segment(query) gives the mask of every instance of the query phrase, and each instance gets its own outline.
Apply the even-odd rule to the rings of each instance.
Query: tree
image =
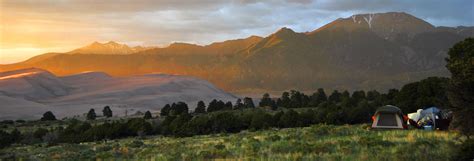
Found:
[[[474,65],[474,38],[468,38],[456,44],[450,49],[448,53],[449,57],[446,59],[447,63],[446,67],[451,73],[451,79],[449,83],[448,92],[448,98],[454,112],[453,121],[452,125],[461,132],[461,134],[465,135],[468,137],[474,134]]]
[[[283,92],[281,97],[277,103],[278,103],[277,105],[282,107],[286,107],[288,108],[290,103],[290,99],[289,95],[290,96],[289,92],[285,92],[287,91]]]
[[[173,115],[187,114],[189,109],[186,103],[182,102],[179,102],[175,104],[173,103],[171,107],[170,114]]]
[[[328,99],[327,95],[325,93],[324,89],[320,88],[316,91],[318,92],[313,93],[310,98],[310,105],[314,107],[316,107],[321,103],[327,101]]]
[[[105,106],[103,110],[102,110],[104,117],[105,115],[108,119],[108,117],[112,117],[113,114],[112,111],[109,106]]]
[[[218,109],[219,107],[218,108],[217,100],[215,99],[214,98],[211,102],[210,101],[207,109],[207,112],[212,112],[220,110]]]
[[[270,127],[271,127],[272,123],[272,116],[266,112],[262,111],[261,111],[254,113],[249,127],[251,130],[255,130],[266,129]]]
[[[239,98],[238,98],[234,106],[234,109],[243,109],[244,108],[244,104],[243,104],[241,99]]]
[[[244,107],[247,108],[255,108],[255,106],[253,102],[252,98],[246,97],[244,99]]]
[[[291,109],[290,109],[281,116],[279,122],[280,127],[284,128],[295,127],[299,126],[300,125],[299,116],[297,112]]]
[[[449,82],[449,78],[434,77],[430,77],[420,81],[407,84],[403,86],[394,99],[394,104],[401,108],[405,112],[410,113],[415,111],[420,108],[425,108],[429,107],[436,106],[440,108],[444,108],[449,107],[449,103],[448,99],[446,95],[447,86]]]
[[[56,120],[56,119],[55,115],[50,111],[48,111],[44,113],[42,119],[41,117],[41,121],[51,121]]]
[[[233,106],[231,102],[229,101],[227,102],[226,102],[223,109],[226,110],[232,110]]]
[[[199,101],[197,104],[197,106],[194,111],[196,113],[205,113],[206,111],[206,107],[204,102],[203,101]]]
[[[90,109],[88,113],[87,114],[87,120],[95,120],[96,118],[96,114],[94,109]]]
[[[335,103],[337,103],[341,101],[342,94],[339,92],[337,91],[339,90],[334,90],[330,96],[328,97],[328,101]]]
[[[171,106],[168,104],[167,104],[161,109],[160,114],[162,116],[168,116],[171,109]]]
[[[272,106],[272,101],[269,94],[267,93],[265,93],[262,98],[260,102],[259,101],[259,106],[262,107],[268,106]]]
[[[146,111],[145,116],[144,114],[144,119],[151,119],[152,117],[152,115],[150,111]]]

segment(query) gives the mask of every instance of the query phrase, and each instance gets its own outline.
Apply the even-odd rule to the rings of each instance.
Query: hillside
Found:
[[[144,139],[130,138],[105,142],[101,141],[77,144],[62,144],[51,146],[39,147],[38,144],[13,146],[0,150],[0,158],[13,156],[17,159],[26,158],[38,160],[44,160],[74,158],[84,160],[92,159],[115,160],[124,158],[135,160],[225,160],[258,160],[265,158],[264,160],[367,160],[371,161],[386,160],[418,160],[422,161],[443,160],[452,160],[457,147],[460,143],[455,139],[458,135],[452,132],[439,131],[435,132],[418,130],[395,130],[373,131],[364,129],[364,125],[353,125],[339,126],[319,124],[303,128],[274,129],[254,132],[245,131],[237,134],[218,134],[197,136],[182,138],[155,136],[149,136]]]
[[[288,89],[313,90],[321,87],[329,89],[370,89],[385,90],[391,88],[399,88],[401,85],[431,76],[448,76],[448,71],[444,68],[448,49],[455,43],[465,38],[474,36],[474,27],[436,27],[423,20],[405,13],[393,12],[383,13],[354,15],[346,18],[341,18],[311,32],[298,33],[288,28],[283,28],[264,38],[253,36],[246,38],[215,43],[204,46],[182,43],[175,43],[163,48],[152,48],[135,52],[131,54],[112,54],[117,52],[110,52],[110,54],[99,54],[92,52],[86,52],[82,54],[58,53],[38,56],[24,62],[7,65],[0,65],[0,71],[5,71],[30,67],[36,67],[46,69],[57,75],[66,75],[89,71],[102,71],[115,76],[126,76],[151,73],[164,73],[190,75],[207,80],[224,89],[234,91],[246,90],[250,91],[258,89],[279,91]]]
[[[202,100],[208,102],[214,99],[219,99],[229,101],[235,101],[236,97],[219,89],[207,81],[187,76],[172,75],[164,74],[155,74],[139,75],[127,77],[113,77],[101,72],[89,72],[59,77],[41,69],[32,68],[0,73],[0,98],[2,105],[0,119],[16,119],[20,118],[37,119],[45,112],[49,110],[54,112],[58,117],[81,115],[86,112],[91,108],[96,108],[96,111],[101,111],[104,106],[109,105],[114,109],[116,115],[124,115],[125,110],[130,110],[130,115],[137,111],[147,111],[145,110],[157,111],[166,104],[181,101],[188,103],[192,110],[198,101]]]

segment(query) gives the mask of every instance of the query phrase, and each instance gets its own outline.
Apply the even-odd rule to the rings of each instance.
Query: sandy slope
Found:
[[[145,110],[158,111],[164,104],[180,101],[186,102],[192,110],[200,99],[208,103],[213,99],[219,99],[227,101],[235,101],[236,97],[219,89],[207,81],[188,76],[184,76],[163,74],[154,74],[126,77],[113,77],[101,72],[87,72],[79,74],[62,77],[57,77],[47,71],[34,68],[0,73],[0,119],[37,119],[47,110],[51,110],[59,117],[82,115],[91,108],[95,108],[98,115],[105,105],[111,106],[115,115],[124,115],[125,113],[132,114],[138,111],[147,111]]]

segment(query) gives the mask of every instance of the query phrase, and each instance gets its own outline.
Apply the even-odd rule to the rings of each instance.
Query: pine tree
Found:
[[[206,107],[204,102],[203,101],[199,101],[197,104],[197,106],[194,111],[196,113],[205,113],[206,111]]]
[[[452,106],[454,111],[454,115],[453,126],[459,130],[463,134],[469,137],[474,134],[474,65],[474,38],[468,38],[456,44],[450,49],[448,53],[449,57],[445,60],[448,62],[446,66],[452,75],[448,91],[448,98]]]
[[[50,111],[48,111],[44,113],[42,119],[41,117],[41,121],[49,121],[56,120],[56,118],[54,114]]]
[[[144,119],[152,119],[152,115],[150,111],[146,111],[145,116],[144,114]]]
[[[96,118],[96,114],[94,109],[90,109],[88,113],[87,114],[87,120],[95,120]]]
[[[104,116],[107,117],[112,117],[113,114],[112,111],[109,106],[105,106],[103,110],[102,111]]]

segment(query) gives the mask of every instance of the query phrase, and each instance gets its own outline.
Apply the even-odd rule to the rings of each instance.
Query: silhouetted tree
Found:
[[[90,109],[88,113],[87,114],[87,120],[95,120],[96,118],[96,114],[94,109]]]
[[[269,94],[267,93],[265,93],[262,98],[260,102],[259,101],[259,106],[262,107],[268,106],[272,106],[272,101]]]
[[[252,98],[246,97],[244,99],[244,107],[247,108],[255,108],[255,106],[253,102]]]
[[[237,100],[234,106],[234,109],[243,109],[244,108],[244,104],[243,104],[241,99],[240,98],[238,99]]]
[[[328,97],[328,101],[335,103],[337,103],[341,101],[342,99],[341,100],[342,95],[338,90],[334,90],[330,96]]]
[[[182,102],[179,102],[175,104],[173,102],[173,105],[171,107],[170,114],[173,115],[178,115],[186,113],[188,113],[189,108],[188,107],[186,103]]]
[[[112,117],[113,114],[112,111],[109,106],[105,106],[103,110],[102,111],[104,116],[108,117]]]
[[[50,111],[48,111],[44,113],[42,119],[41,117],[41,121],[49,121],[56,120],[56,118],[52,112]]]
[[[194,111],[194,113],[205,113],[206,111],[206,107],[204,102],[203,101],[199,101],[197,104],[197,106]]]
[[[160,114],[162,116],[168,116],[170,112],[171,108],[172,107],[168,104],[167,104],[161,109]]]
[[[281,98],[277,101],[277,105],[279,106],[288,108],[290,103],[290,99],[289,95],[290,96],[289,92],[285,92],[287,91],[283,92]]]
[[[144,119],[152,119],[152,115],[150,111],[146,111],[146,113],[144,115]]]
[[[317,107],[319,104],[328,100],[328,98],[324,90],[325,89],[320,88],[316,91],[318,92],[313,93],[310,98],[310,105],[314,107]]]
[[[226,102],[224,106],[224,110],[232,110],[233,106],[231,102],[229,101],[227,102]]]

